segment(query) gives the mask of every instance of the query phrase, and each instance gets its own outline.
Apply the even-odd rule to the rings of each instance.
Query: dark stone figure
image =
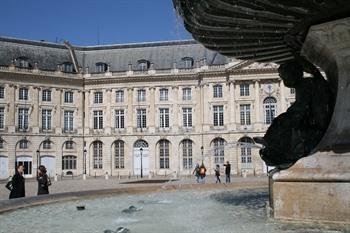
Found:
[[[296,92],[296,100],[286,112],[281,114],[274,119],[263,138],[254,138],[256,142],[264,145],[264,148],[260,150],[260,155],[267,165],[271,166],[275,166],[279,169],[285,169],[293,165],[299,159],[303,157],[308,156],[321,140],[329,124],[332,115],[334,103],[333,97],[328,83],[318,71],[317,69],[311,69],[311,73],[313,74],[313,78],[303,78],[303,71],[310,71],[310,64],[306,62],[303,63],[304,67],[294,60],[281,65],[278,70],[279,74],[285,85],[290,88],[295,88]]]

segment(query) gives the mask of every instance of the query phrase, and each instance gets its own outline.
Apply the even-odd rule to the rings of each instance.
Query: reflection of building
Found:
[[[163,42],[136,44],[86,47],[75,47],[67,43],[63,45],[50,43],[4,38],[0,38],[0,134],[0,175],[2,179],[13,172],[16,161],[26,164],[28,176],[33,175],[39,158],[41,163],[45,164],[51,174],[72,173],[78,175],[84,172],[84,149],[86,149],[87,175],[101,175],[107,173],[114,175],[129,175],[140,174],[142,156],[143,174],[169,174],[173,172],[190,175],[195,163],[202,160],[201,146],[204,147],[204,161],[209,173],[213,173],[215,164],[221,164],[228,160],[232,163],[233,174],[241,174],[242,170],[254,173],[262,173],[264,168],[256,149],[245,146],[239,148],[232,146],[238,142],[250,143],[253,136],[263,135],[274,116],[286,110],[294,99],[293,91],[284,87],[277,74],[275,64],[259,64],[230,60],[191,41]]]

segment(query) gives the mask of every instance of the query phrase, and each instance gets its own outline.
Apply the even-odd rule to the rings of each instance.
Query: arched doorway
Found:
[[[149,173],[149,146],[147,142],[143,140],[140,139],[134,143],[133,155],[134,161],[133,160],[134,168],[134,175],[141,175],[141,163],[142,165],[142,174],[144,175],[148,175]]]
[[[21,164],[22,165],[24,166],[24,177],[32,177],[32,158],[33,157],[24,155],[22,156],[17,156],[16,161],[16,167]]]
[[[47,155],[43,155],[42,157],[41,155],[40,161],[41,165],[43,165],[45,166],[47,171],[47,175],[51,177],[55,175],[55,170],[56,164],[55,157],[53,156]]]
[[[9,157],[5,156],[0,155],[0,179],[7,179],[8,177],[8,158]]]

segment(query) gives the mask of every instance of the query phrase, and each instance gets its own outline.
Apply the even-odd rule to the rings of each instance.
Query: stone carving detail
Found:
[[[333,112],[334,100],[328,82],[322,76],[319,71],[309,63],[304,61],[302,65],[295,61],[290,61],[280,66],[278,70],[280,76],[287,87],[296,89],[296,102],[284,113],[275,118],[263,138],[255,138],[256,142],[266,146],[260,150],[260,155],[267,165],[271,166],[275,166],[280,169],[284,169],[289,167],[295,163],[298,159],[309,155],[321,140],[329,124]],[[303,78],[303,71],[313,73],[314,78]]]

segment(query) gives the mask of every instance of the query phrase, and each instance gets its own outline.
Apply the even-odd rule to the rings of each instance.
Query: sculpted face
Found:
[[[280,65],[279,70],[278,68],[279,75],[283,81],[285,86],[290,88],[294,88],[297,84],[302,78],[303,76],[303,72],[302,67],[298,64],[294,62],[290,62],[288,63],[287,63]]]

